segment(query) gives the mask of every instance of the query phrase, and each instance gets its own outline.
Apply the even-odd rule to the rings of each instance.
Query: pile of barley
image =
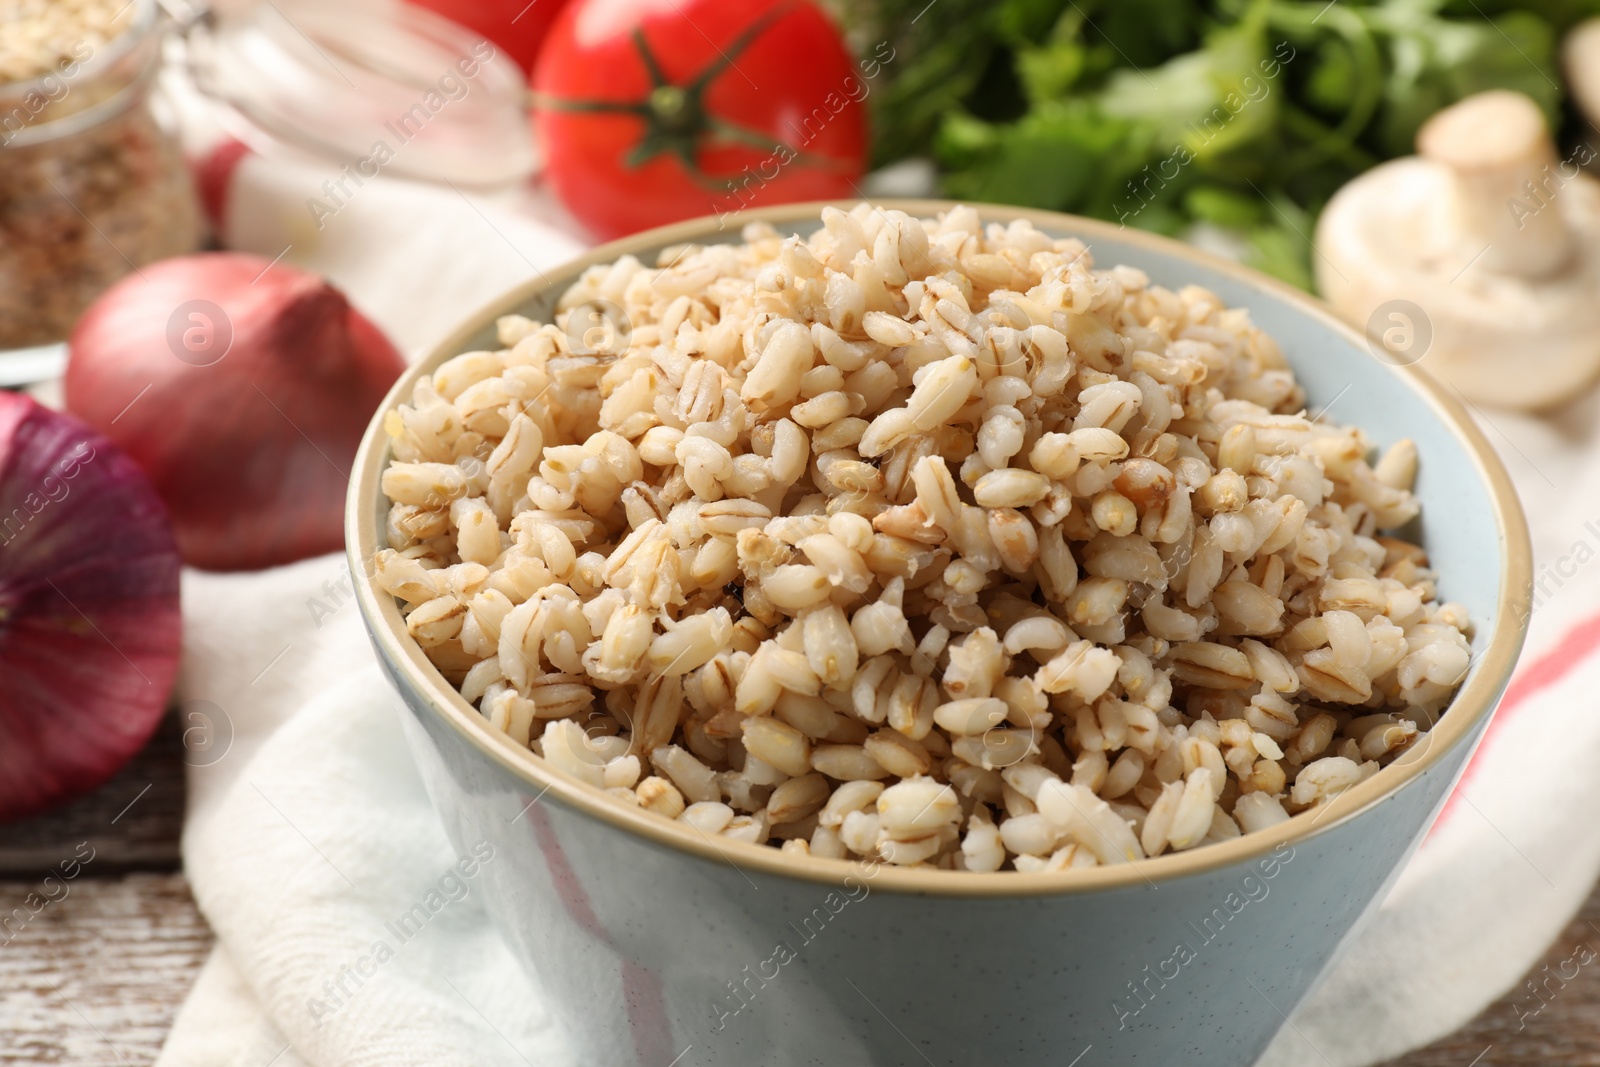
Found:
[[[470,352],[444,363],[387,422],[395,456],[381,483],[392,504],[375,579],[403,603],[410,635],[492,724],[554,765],[617,798],[730,839],[778,844],[787,852],[974,871],[1046,871],[1135,860],[1258,831],[1320,804],[1372,774],[1431,726],[1469,666],[1466,611],[1439,602],[1421,549],[1378,533],[1414,518],[1415,446],[1402,440],[1374,466],[1362,432],[1305,417],[1303,395],[1272,340],[1203,289],[1164,290],[1125,266],[1097,272],[1079,240],[1050,238],[1023,222],[985,227],[969,208],[929,221],[863,207],[832,212],[809,240],[750,225],[741,244],[668,249],[655,270],[631,258],[589,270],[563,297],[557,326],[501,319],[501,352]],[[563,326],[602,299],[626,310],[632,332],[618,356],[585,355]]]

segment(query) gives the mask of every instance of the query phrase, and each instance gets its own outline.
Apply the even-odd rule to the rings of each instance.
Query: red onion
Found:
[[[179,552],[165,509],[144,474],[120,449],[73,418],[46,410],[24,396],[0,392],[0,699],[0,821],[20,817],[95,788],[108,779],[145,743],[161,718],[176,675],[180,651]]]
[[[65,386],[67,408],[120,444],[148,474],[172,513],[184,560],[203,569],[234,570],[273,566],[342,547],[342,513],[350,466],[368,419],[405,364],[393,345],[336,290],[316,276],[248,254],[216,253],[174,258],[146,267],[110,288],[83,316],[72,336]]]

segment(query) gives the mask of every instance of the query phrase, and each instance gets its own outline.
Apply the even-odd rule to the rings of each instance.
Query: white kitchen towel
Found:
[[[185,868],[219,942],[170,1034],[160,1067],[567,1063],[559,1022],[539,1013],[540,995],[500,945],[424,797],[398,734],[395,699],[372,667],[341,558],[323,557],[257,575],[185,575],[186,655],[179,693],[194,740]],[[1449,1033],[1515,984],[1577,909],[1600,872],[1600,836],[1586,831],[1600,808],[1600,723],[1591,695],[1600,691],[1600,506],[1600,443],[1595,397],[1551,417],[1479,416],[1506,459],[1533,518],[1539,587],[1528,650],[1487,741],[1439,823],[1384,902],[1263,1060],[1263,1067],[1371,1064]],[[230,168],[223,230],[233,247],[290,260],[329,275],[413,357],[438,341],[463,314],[578,250],[575,233],[536,192],[490,201],[406,182],[374,181],[322,230],[305,230],[302,191],[321,181],[314,170],[246,155]],[[451,902],[423,934],[376,963],[383,925],[448,878]],[[1515,1007],[1524,1026],[1537,1027],[1541,1001],[1530,993]]]
[[[170,1038],[162,1063],[259,1067],[272,1062],[383,1067],[401,1063],[450,1067],[508,1067],[525,1059],[554,1067],[574,1064],[540,998],[486,920],[477,895],[478,878],[496,856],[486,843],[462,858],[452,853],[411,761],[390,692],[374,665],[349,660],[243,769],[209,821],[190,827],[185,840],[193,889],[213,924],[220,942]]]

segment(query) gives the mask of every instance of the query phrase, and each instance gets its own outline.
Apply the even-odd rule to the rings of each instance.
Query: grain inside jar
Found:
[[[195,194],[176,140],[160,122],[150,99],[160,60],[159,16],[152,0],[0,0],[0,349],[63,340],[82,311],[105,288],[143,264],[195,249],[202,228]]]

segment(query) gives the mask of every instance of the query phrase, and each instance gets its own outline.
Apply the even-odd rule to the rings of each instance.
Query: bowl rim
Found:
[[[617,802],[599,789],[555,769],[493,728],[440,674],[407,634],[396,600],[376,588],[368,563],[378,548],[378,484],[389,455],[385,416],[410,395],[418,378],[464,350],[472,335],[552,288],[564,288],[591,266],[740,230],[745,223],[789,224],[814,220],[826,206],[847,210],[859,203],[929,218],[963,205],[975,209],[985,222],[1021,219],[1092,242],[1112,239],[1208,268],[1286,302],[1375,361],[1361,333],[1337,317],[1330,306],[1286,283],[1169,238],[1092,219],[1039,209],[939,199],[877,199],[793,203],[688,220],[602,244],[497,296],[467,318],[397,380],[371,420],[355,460],[346,507],[347,552],[361,614],[377,648],[431,712],[459,737],[538,793],[535,802],[548,794],[587,817],[653,844],[743,872],[752,869],[773,877],[839,886],[849,877],[870,878],[874,889],[938,897],[1024,897],[1066,895],[1148,885],[1244,865],[1332,830],[1396,794],[1460,745],[1475,738],[1499,701],[1527,634],[1527,613],[1519,606],[1531,603],[1532,564],[1529,534],[1518,497],[1500,459],[1464,407],[1437,382],[1413,366],[1384,366],[1434,411],[1453,433],[1479,481],[1488,487],[1502,549],[1495,626],[1471,676],[1422,744],[1316,811],[1301,813],[1274,827],[1198,848],[1113,866],[1050,873],[968,872],[896,867],[883,861],[794,856],[767,845],[713,840],[684,824]]]

